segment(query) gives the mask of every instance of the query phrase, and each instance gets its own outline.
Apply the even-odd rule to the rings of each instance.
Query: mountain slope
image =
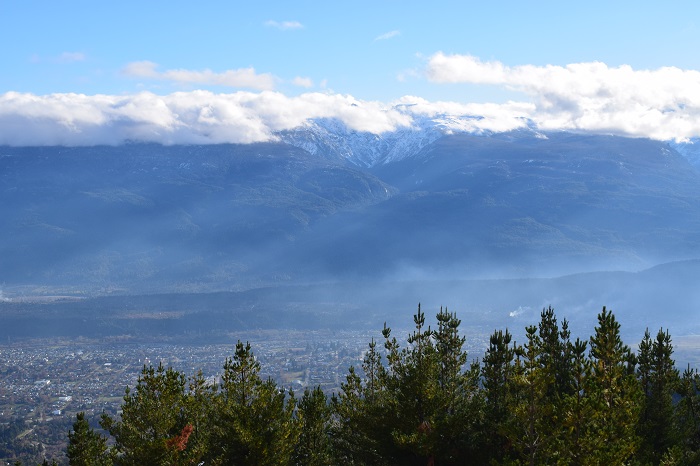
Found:
[[[3,148],[0,152],[0,221],[4,234],[0,240],[0,281],[65,284],[94,288],[183,286],[208,281],[231,286],[233,282],[249,284],[263,278],[248,273],[250,268],[262,262],[276,247],[287,247],[298,233],[310,228],[317,219],[344,209],[354,209],[386,199],[391,193],[391,188],[369,174],[317,157],[288,145],[272,144],[205,146],[134,145],[116,147],[68,148]]]
[[[170,146],[136,144],[114,147],[64,148],[0,148],[0,284],[49,292],[63,289],[73,292],[174,292],[248,289],[265,285],[353,279],[402,279],[545,276],[593,270],[640,269],[658,263],[695,257],[700,249],[700,175],[684,157],[664,143],[649,140],[564,133],[541,134],[531,130],[497,134],[447,134],[458,122],[435,122],[382,137],[335,128],[331,120],[283,136],[290,142],[246,145]]]
[[[700,251],[700,177],[685,159],[663,143],[649,140],[553,133],[546,138],[525,133],[512,133],[487,137],[464,134],[445,136],[414,155],[389,164],[376,165],[371,172],[398,189],[399,194],[382,203],[367,207],[361,217],[352,213],[326,218],[312,234],[322,231],[308,241],[323,270],[374,273],[380,270],[399,274],[423,271],[426,276],[443,273],[473,276],[482,274],[511,275],[571,273],[582,270],[636,269],[667,260],[681,259]],[[345,244],[344,251],[338,252],[334,243]]]

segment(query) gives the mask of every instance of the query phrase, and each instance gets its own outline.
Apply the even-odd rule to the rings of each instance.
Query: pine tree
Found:
[[[659,463],[663,455],[678,442],[678,436],[674,422],[674,410],[673,395],[678,385],[679,379],[678,372],[675,368],[675,362],[672,358],[673,349],[670,334],[660,329],[655,340],[651,340],[648,328],[639,347],[637,375],[644,395],[643,399],[639,425],[639,433],[642,440],[640,455],[642,460],[655,464]]]
[[[425,464],[430,461],[434,461],[436,450],[436,419],[439,371],[436,349],[432,339],[433,334],[430,328],[425,326],[425,315],[422,311],[419,304],[417,312],[414,316],[415,331],[407,338],[408,346],[399,351],[394,345],[395,341],[387,340],[385,346],[390,352],[388,356],[388,370],[389,374],[387,385],[392,398],[392,402],[397,408],[391,429],[393,439],[400,455],[397,459],[404,464]]]
[[[598,318],[598,325],[595,329],[595,335],[590,338],[590,354],[592,369],[583,386],[587,402],[591,404],[591,418],[585,433],[586,449],[591,455],[585,459],[584,464],[623,464],[633,457],[639,445],[636,427],[639,416],[641,391],[634,374],[635,359],[628,346],[623,344],[620,334],[620,326],[613,314],[604,307]]]
[[[306,389],[298,404],[297,419],[300,425],[300,432],[293,456],[293,464],[301,466],[329,466],[334,464],[330,448],[329,430],[330,424],[330,409],[327,398],[319,386],[312,390]]]
[[[67,457],[71,466],[108,466],[112,464],[113,460],[107,445],[107,439],[103,436],[95,432],[89,425],[84,412],[81,412],[76,415],[76,420],[73,425],[73,429],[68,435]]]
[[[548,418],[547,422],[542,423],[540,430],[541,437],[540,458],[545,458],[548,463],[556,463],[566,456],[564,452],[570,448],[569,427],[565,423],[573,421],[572,415],[576,412],[569,410],[569,400],[576,392],[576,377],[575,370],[581,368],[575,366],[575,357],[573,353],[575,347],[571,342],[567,319],[563,320],[560,328],[553,308],[550,306],[542,310],[538,327],[539,360],[539,386],[543,387],[545,391],[542,403],[542,410]],[[580,353],[582,359],[585,349],[581,349]]]
[[[186,446],[181,442],[177,445],[168,442],[174,438],[180,439],[188,424],[186,405],[186,376],[170,368],[165,369],[161,363],[156,370],[152,367],[144,367],[134,390],[127,388],[122,407],[121,420],[115,421],[105,414],[100,424],[114,437],[120,465],[170,465],[175,461],[175,457],[181,457]]]
[[[393,411],[377,397],[370,403],[366,396],[366,385],[351,365],[346,376],[346,381],[341,384],[341,392],[337,395],[333,395],[331,399],[331,425],[330,430],[332,450],[335,464],[356,465],[384,465],[391,464],[390,457],[392,444],[391,433],[389,429],[389,416]]]
[[[216,416],[213,423],[212,442],[215,447],[210,451],[208,460],[213,464],[272,465],[285,465],[290,463],[298,433],[293,417],[296,401],[291,392],[288,400],[284,390],[279,389],[272,380],[262,381],[259,375],[260,367],[253,354],[250,344],[237,341],[235,355],[226,361],[221,379],[221,389],[216,398]]]
[[[542,341],[537,334],[537,328],[533,325],[526,328],[526,344],[516,349],[517,358],[513,377],[512,412],[512,417],[504,427],[509,442],[524,463],[532,466],[536,464],[548,464],[543,453],[548,449],[548,443],[553,440],[552,427],[553,405],[551,401],[550,389],[554,384],[553,374],[542,365]]]
[[[188,434],[186,444],[188,453],[183,457],[188,460],[193,464],[199,464],[213,447],[210,442],[215,406],[216,386],[206,381],[201,371],[190,377],[185,402],[185,410],[187,423],[185,427],[191,426],[191,430]],[[181,441],[185,432],[181,431],[178,437]],[[177,456],[183,458],[182,453],[178,451]],[[178,448],[183,444],[179,443]]]
[[[678,393],[681,397],[676,408],[676,423],[679,433],[679,448],[681,449],[684,460],[679,464],[688,465],[696,465],[700,464],[700,374],[688,366],[681,376],[678,388]]]
[[[587,342],[577,338],[573,343],[567,342],[567,352],[570,356],[571,366],[571,389],[568,393],[565,391],[557,409],[559,413],[561,428],[556,437],[556,444],[553,448],[553,452],[558,456],[556,464],[575,466],[584,464],[584,460],[592,454],[585,441],[585,433],[588,429],[588,425],[592,417],[591,412],[592,406],[587,401],[585,388],[592,367],[586,356]]]
[[[485,421],[484,434],[486,438],[486,449],[489,457],[494,461],[499,461],[509,454],[509,443],[504,431],[504,427],[511,422],[511,409],[513,398],[513,379],[515,375],[514,359],[515,355],[515,348],[511,346],[512,336],[506,328],[505,332],[498,330],[491,335],[488,348],[484,357],[482,367],[482,381],[485,400]]]
[[[483,452],[483,438],[479,435],[483,428],[483,397],[479,395],[480,369],[478,362],[473,363],[466,369],[468,354],[463,348],[466,338],[458,333],[461,321],[456,314],[442,308],[436,316],[438,327],[434,334],[437,362],[439,370],[438,385],[438,409],[436,413],[436,428],[439,438],[435,459],[438,464],[461,464],[464,458],[472,458],[476,461]]]

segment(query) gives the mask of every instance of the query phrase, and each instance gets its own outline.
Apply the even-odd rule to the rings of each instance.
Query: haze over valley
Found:
[[[584,330],[604,304],[638,327],[672,326],[686,333],[697,330],[695,278],[700,240],[700,173],[687,145],[639,138],[522,129],[500,133],[447,131],[434,123],[408,132],[378,136],[350,131],[339,122],[323,120],[290,133],[280,133],[277,142],[245,144],[171,145],[132,143],[115,146],[61,147],[0,147],[0,179],[3,199],[0,214],[6,235],[1,238],[4,336],[32,335],[35,328],[53,328],[56,335],[79,335],[162,332],[158,321],[131,318],[126,328],[122,314],[169,312],[167,331],[180,332],[197,328],[203,332],[265,326],[277,328],[378,327],[385,320],[408,315],[419,301],[434,308],[444,305],[459,311],[466,321],[489,327],[512,325],[535,318],[543,307],[552,305]],[[35,318],[49,311],[52,324],[37,327]]]

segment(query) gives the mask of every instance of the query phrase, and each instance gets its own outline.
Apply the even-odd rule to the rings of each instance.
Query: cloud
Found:
[[[313,87],[313,82],[310,78],[304,77],[295,77],[292,82],[295,85],[300,87],[309,88]]]
[[[282,30],[289,30],[304,29],[304,25],[297,21],[281,21],[281,22],[273,20],[267,20],[264,24],[269,27],[273,27]]]
[[[274,89],[277,78],[268,73],[257,74],[252,67],[226,71],[218,73],[208,69],[200,70],[175,69],[162,71],[158,71],[158,64],[148,61],[140,61],[127,64],[122,70],[122,74],[132,77],[175,82],[182,84],[196,84],[246,88],[260,90],[269,90]]]
[[[59,63],[70,63],[84,61],[86,58],[85,54],[81,52],[64,52],[54,60]]]
[[[129,141],[152,142],[170,144],[249,143],[274,140],[276,131],[298,128],[314,118],[336,118],[352,130],[380,133],[412,125],[412,117],[405,112],[383,103],[357,100],[350,96],[337,94],[307,93],[292,98],[273,91],[220,94],[201,91],[182,92],[161,96],[146,92],[128,96],[67,94],[54,94],[43,96],[13,92],[0,95],[0,145],[54,145],[81,146],[101,144],[114,145]]]
[[[647,137],[663,140],[692,137],[700,134],[700,72],[669,67],[652,70],[636,70],[629,66],[610,67],[600,62],[578,63],[561,66],[548,65],[544,66],[525,65],[510,67],[496,61],[483,61],[470,55],[448,55],[437,53],[429,58],[426,73],[429,80],[438,83],[464,83],[497,85],[526,94],[535,106],[531,118],[543,129],[581,130]]]
[[[396,30],[392,30],[392,31],[387,32],[378,36],[374,39],[375,41],[391,39],[392,38],[400,35],[400,31]]]
[[[481,133],[485,131],[498,132],[504,132],[528,127],[535,108],[533,104],[525,102],[508,102],[503,104],[487,103],[470,103],[466,104],[446,101],[431,102],[425,99],[414,96],[405,96],[392,103],[395,108],[403,108],[403,111],[415,118],[428,118],[435,121],[438,125],[448,132],[458,132]]]
[[[566,66],[507,66],[499,62],[485,62],[470,56],[436,54],[429,58],[426,73],[430,80],[439,83],[467,83],[497,85],[523,93],[523,100],[498,103],[465,103],[427,100],[416,96],[406,96],[392,102],[364,101],[328,90],[324,79],[319,85],[323,92],[308,92],[292,97],[270,90],[278,78],[254,72],[252,68],[216,73],[210,71],[172,70],[160,71],[157,64],[146,61],[130,63],[122,72],[130,76],[195,84],[204,83],[263,89],[259,92],[243,91],[219,94],[202,90],[161,95],[146,92],[130,95],[33,94],[10,92],[0,95],[0,145],[74,145],[119,144],[130,140],[171,144],[248,143],[275,140],[277,132],[302,127],[317,118],[337,119],[350,130],[380,134],[400,129],[410,130],[419,126],[423,120],[430,119],[444,132],[499,132],[528,127],[544,130],[574,130],[653,138],[663,140],[700,137],[700,72],[675,68],[661,68],[657,70],[635,70],[628,66],[611,67],[599,62],[571,64]],[[310,78],[298,77],[291,82],[302,87],[314,85]]]
[[[85,61],[87,58],[85,54],[81,52],[64,52],[60,54],[61,55],[46,58],[36,54],[31,55],[29,59],[30,63],[34,63],[36,64],[41,63],[68,64],[78,62]]]

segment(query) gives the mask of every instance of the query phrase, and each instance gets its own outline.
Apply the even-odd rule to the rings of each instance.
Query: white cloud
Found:
[[[282,30],[287,30],[304,29],[304,25],[297,21],[281,21],[269,20],[265,22],[265,26],[272,27]]]
[[[496,61],[484,62],[474,56],[437,53],[429,59],[426,72],[429,80],[440,83],[463,83],[500,85],[512,90],[520,91],[531,97],[535,107],[530,117],[543,129],[565,129],[604,132],[661,139],[684,138],[700,135],[700,72],[669,67],[652,70],[635,70],[629,66],[610,67],[600,62],[578,63],[561,66],[540,66],[526,65],[510,67]]]
[[[274,140],[276,131],[295,128],[303,125],[311,118],[337,118],[353,130],[380,133],[411,125],[412,117],[405,112],[378,102],[359,101],[350,96],[320,93],[308,93],[295,97],[289,97],[277,92],[239,92],[228,94],[217,94],[207,91],[191,91],[161,96],[146,92],[125,96],[67,94],[37,95],[11,92],[0,95],[0,145],[70,145],[118,144],[130,140],[168,144],[247,143]]]
[[[37,54],[32,54],[29,59],[30,63],[36,63],[34,64],[43,63],[67,64],[84,61],[88,58],[84,53],[80,52],[64,52],[57,56],[47,57],[42,57]]]
[[[392,38],[400,35],[400,31],[396,30],[392,30],[392,31],[387,32],[378,36],[374,39],[375,41],[391,39]]]
[[[159,66],[155,63],[150,61],[140,61],[136,62],[132,62],[126,65],[122,70],[122,74],[132,77],[143,77],[148,78],[157,79],[159,74],[156,69]]]
[[[335,118],[352,130],[370,132],[375,134],[417,126],[420,119],[433,118],[445,131],[498,132],[534,125],[544,130],[577,130],[646,137],[664,140],[700,137],[700,72],[665,67],[657,70],[635,70],[628,66],[610,67],[602,63],[582,63],[563,66],[506,66],[498,62],[483,62],[476,57],[436,54],[428,62],[427,74],[434,82],[463,82],[498,85],[524,93],[525,98],[518,102],[482,103],[432,102],[419,97],[407,96],[392,102],[363,101],[328,90],[324,79],[319,85],[323,92],[309,92],[293,97],[269,90],[277,78],[256,73],[252,68],[216,73],[210,71],[172,70],[160,71],[154,62],[131,62],[124,70],[125,74],[142,78],[252,87],[263,91],[219,94],[202,90],[161,95],[145,92],[132,95],[101,95],[63,94],[39,95],[11,92],[0,94],[0,145],[72,145],[117,144],[131,140],[168,144],[247,143],[274,140],[276,131],[298,128],[314,118]],[[300,86],[314,85],[310,78],[298,77],[291,82]]]
[[[54,60],[60,63],[70,63],[84,61],[86,58],[85,54],[81,52],[64,52]]]
[[[158,71],[158,64],[148,61],[140,61],[127,64],[122,70],[123,75],[133,77],[167,81],[184,84],[192,84],[211,85],[246,88],[260,90],[269,90],[274,89],[277,78],[268,73],[257,74],[252,67],[226,71],[218,73],[208,69],[200,70],[175,69],[162,71]]]
[[[480,103],[473,103],[467,104],[452,102],[431,102],[419,97],[411,96],[405,96],[392,103],[396,107],[401,108],[413,117],[420,117],[429,118],[437,121],[446,129],[458,132],[474,132],[479,133],[484,131],[503,132],[526,127],[535,108],[533,104],[518,102],[508,102],[504,104]]]
[[[313,87],[313,80],[307,77],[295,77],[292,82],[295,85],[300,87],[309,88]]]

